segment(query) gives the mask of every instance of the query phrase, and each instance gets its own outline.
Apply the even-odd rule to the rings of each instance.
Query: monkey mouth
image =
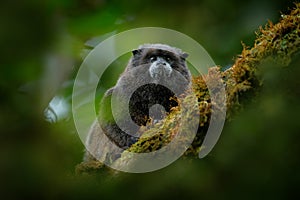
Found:
[[[165,62],[166,63],[161,63],[155,62],[150,66],[149,71],[150,75],[153,79],[158,80],[165,78],[169,78],[171,75],[173,70],[169,63]]]

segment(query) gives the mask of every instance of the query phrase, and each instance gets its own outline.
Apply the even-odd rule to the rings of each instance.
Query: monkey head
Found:
[[[128,71],[137,67],[147,67],[150,77],[154,80],[166,79],[170,78],[171,74],[175,70],[182,74],[187,80],[190,80],[191,76],[189,71],[186,65],[186,59],[188,56],[188,54],[181,51],[180,49],[163,44],[144,44],[137,49],[132,51],[133,55],[126,69]]]

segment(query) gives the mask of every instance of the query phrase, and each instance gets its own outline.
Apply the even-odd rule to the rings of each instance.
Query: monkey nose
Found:
[[[159,62],[158,64],[165,66],[167,65],[166,62]]]

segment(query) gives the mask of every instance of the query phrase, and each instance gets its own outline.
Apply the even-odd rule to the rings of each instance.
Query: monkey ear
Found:
[[[188,54],[184,52],[184,53],[181,54],[181,58],[185,59],[190,55]]]
[[[141,54],[142,50],[143,49],[134,49],[136,50],[132,50],[132,53],[134,56],[139,55]]]

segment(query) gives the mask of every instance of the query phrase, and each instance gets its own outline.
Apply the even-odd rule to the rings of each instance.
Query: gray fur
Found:
[[[115,151],[112,146],[106,147],[103,138],[106,135],[111,142],[122,149],[126,149],[138,140],[138,136],[128,134],[123,130],[128,128],[131,132],[138,131],[138,127],[146,125],[150,117],[154,117],[161,113],[163,118],[170,110],[172,106],[176,106],[177,102],[169,98],[177,94],[183,93],[191,84],[191,75],[186,64],[186,60],[187,54],[180,49],[163,44],[145,44],[133,51],[133,55],[128,64],[125,70],[121,75],[115,86],[107,91],[102,100],[98,120],[101,128],[94,124],[91,128],[86,142],[87,148],[91,152],[86,154],[85,159],[87,161],[96,158],[103,160],[103,157],[107,157],[111,152],[107,151]],[[121,106],[121,109],[129,106],[131,119],[125,119],[121,124],[125,126],[120,128],[112,118],[112,112],[110,106],[110,100],[114,92],[119,99],[129,98],[128,95],[130,95],[130,105]],[[137,124],[137,128],[133,130],[126,126],[128,120],[132,120]],[[149,85],[143,85],[144,81],[149,83]],[[142,85],[140,88],[134,89],[138,85]],[[126,110],[120,110],[120,115]],[[171,88],[175,91],[171,91],[167,88]],[[162,107],[161,112],[159,109]],[[153,58],[151,61],[151,55]]]

